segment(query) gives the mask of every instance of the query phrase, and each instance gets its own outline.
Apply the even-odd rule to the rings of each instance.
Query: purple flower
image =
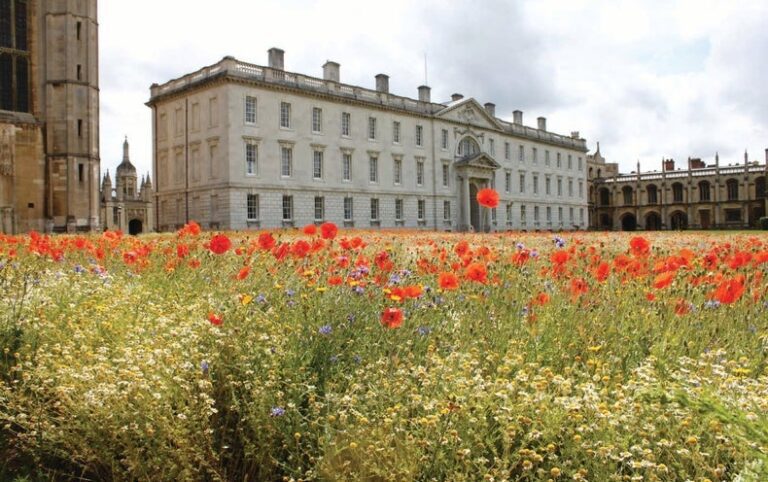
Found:
[[[284,415],[285,413],[285,409],[281,407],[273,407],[270,411],[270,416],[273,417],[280,417]]]
[[[201,370],[203,374],[203,375],[207,375],[209,371],[209,363],[205,360],[201,362]]]
[[[324,325],[320,327],[318,331],[321,335],[329,335],[332,331],[332,327],[329,325]]]

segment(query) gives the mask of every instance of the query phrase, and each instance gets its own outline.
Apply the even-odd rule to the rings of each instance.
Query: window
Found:
[[[580,223],[582,223],[583,225],[584,219],[584,209],[582,208],[580,208]]]
[[[281,176],[286,177],[292,177],[292,147],[283,146],[281,149]]]
[[[424,162],[421,160],[417,160],[416,163],[416,182],[417,186],[422,186],[424,182]]]
[[[561,153],[558,152],[556,155],[556,166],[557,168],[561,168],[562,166],[561,157]]]
[[[415,136],[416,146],[423,146],[423,128],[420,124],[416,126]]]
[[[425,209],[426,204],[425,200],[421,199],[420,198],[417,202],[417,218],[420,222],[425,220],[426,212],[425,214],[426,209],[426,207]]]
[[[545,150],[545,166],[550,166],[550,152],[549,150]]]
[[[741,220],[741,210],[739,209],[725,209],[725,221],[728,222],[740,222]]]
[[[314,196],[314,219],[317,223],[324,220],[324,197],[320,196]]]
[[[442,129],[441,134],[441,147],[444,151],[448,149],[448,130],[446,129]]]
[[[680,183],[675,183],[672,185],[673,195],[673,201],[679,203],[683,202],[683,185]]]
[[[282,220],[288,222],[293,220],[293,197],[288,195],[283,195],[282,200]]]
[[[369,117],[368,122],[368,136],[369,140],[375,140],[376,138],[376,118],[372,117]]]
[[[497,208],[492,208],[491,211],[491,219],[492,223],[496,224],[497,222]]]
[[[524,147],[525,146],[521,145],[519,147],[519,162],[524,162]]]
[[[288,129],[291,127],[291,104],[286,102],[281,102],[280,107],[280,127]]]
[[[78,181],[82,183],[84,180],[84,166],[82,163],[78,163]]]
[[[257,145],[250,142],[246,142],[245,146],[246,162],[246,175],[257,175]]]
[[[727,199],[730,201],[739,199],[739,188],[738,181],[734,179],[731,179],[726,182],[727,192]]]
[[[218,144],[209,144],[209,177],[212,179],[216,179],[218,176]]]
[[[647,190],[648,204],[656,204],[658,203],[657,194],[657,189],[655,185],[649,185],[648,187],[647,185]]]
[[[509,142],[505,142],[505,158],[506,160],[510,160],[511,158],[511,149],[510,144]]]
[[[563,209],[562,207],[558,207],[558,217],[557,221],[561,224],[563,223]]]
[[[583,191],[584,184],[583,186],[583,181],[580,180],[578,184],[579,192],[579,197],[582,198],[584,194],[584,189]]]
[[[583,168],[583,164],[582,157],[578,157],[577,162],[577,167],[580,172]]]
[[[82,26],[82,22],[78,21],[76,24],[76,38],[77,40],[81,40],[81,34]]]
[[[537,175],[533,175],[533,194],[538,194],[538,177]]]
[[[570,154],[568,154],[567,167],[568,170],[572,169],[572,155]]]
[[[245,123],[250,124],[256,124],[257,102],[256,97],[246,96],[245,101]]]
[[[630,186],[626,186],[622,189],[624,205],[632,205],[633,203],[633,190]]]
[[[495,155],[495,143],[494,139],[489,139],[489,151],[491,155]]]
[[[378,221],[379,219],[379,200],[376,198],[372,198],[370,201],[370,217],[371,221]]]
[[[513,221],[512,218],[513,204],[511,203],[507,203],[506,206],[505,213],[507,224],[511,225]]]
[[[191,131],[198,131],[200,128],[200,104],[197,102],[193,102],[191,108]]]
[[[451,205],[450,201],[445,200],[444,202],[443,200],[443,217],[444,221],[450,221],[451,219]]]
[[[312,133],[322,133],[322,109],[320,108],[314,107],[312,111]]]
[[[83,128],[83,123],[82,119],[78,119],[77,122],[77,133],[78,137],[82,138],[83,131],[82,126]]]
[[[537,154],[538,152],[536,147],[532,148],[532,154],[533,162],[536,163],[538,162],[538,156]]]
[[[569,220],[568,218],[569,223],[573,223],[574,219],[574,209],[573,207],[569,207]]]
[[[197,182],[200,180],[200,150],[199,143],[191,146],[191,167],[190,171],[192,181]]]
[[[548,175],[545,179],[545,194],[549,196],[550,194],[551,196],[551,179]]]
[[[403,217],[403,200],[401,199],[395,199],[395,220],[398,221],[402,221]]]
[[[521,205],[520,210],[520,221],[523,226],[526,222],[526,207],[525,205]]]
[[[323,151],[315,150],[313,153],[313,179],[318,180],[323,178]]]
[[[113,207],[113,224],[119,224],[119,210],[117,206]]]
[[[519,178],[519,191],[520,193],[524,193],[525,191],[525,175],[524,173],[520,173]]]
[[[509,193],[511,190],[511,172],[507,171],[506,173],[505,171],[505,192]]]
[[[539,206],[534,206],[534,223],[538,223],[540,218],[539,213]]]
[[[343,202],[344,206],[344,221],[349,222],[353,221],[353,197],[345,197]]]
[[[216,97],[211,97],[213,98],[209,98],[209,126],[210,128],[218,126],[219,115],[218,110],[218,101]]]
[[[351,181],[351,175],[352,155],[349,153],[342,153],[342,181]]]
[[[558,197],[562,197],[563,192],[562,191],[562,179],[558,178],[557,181],[557,195]]]
[[[342,112],[341,123],[341,135],[348,137],[350,136],[351,122],[351,118],[350,113],[346,112]]]
[[[400,143],[400,122],[394,120],[393,125],[393,143]],[[375,139],[375,134],[374,137],[370,137]]]
[[[247,194],[247,220],[251,221],[259,219],[259,198],[257,194]]]
[[[448,187],[449,185],[450,175],[450,171],[449,164],[447,163],[443,163],[442,166],[442,182],[444,187]]]
[[[82,66],[79,64],[77,64],[76,69],[76,76],[77,80],[81,80],[82,72]]]
[[[393,166],[394,170],[393,175],[393,181],[395,185],[399,185],[401,183],[402,175],[402,160],[399,158],[395,158],[393,161]]]
[[[570,179],[568,181],[568,195],[569,197],[573,197],[574,193],[573,192],[573,181],[574,180]]]
[[[552,207],[548,206],[546,208],[546,219],[547,223],[551,223],[552,219],[552,213],[551,208]]]
[[[700,201],[710,201],[710,185],[707,181],[703,181],[698,184],[699,190],[699,195]]]
[[[167,113],[162,113],[159,118],[158,127],[158,139],[162,140],[166,139],[167,135],[168,128]]]
[[[372,183],[378,183],[378,159],[372,155],[369,159],[369,181]]]
[[[490,175],[492,176],[490,180],[491,185],[490,187],[495,190],[496,188],[496,173],[494,172]]]

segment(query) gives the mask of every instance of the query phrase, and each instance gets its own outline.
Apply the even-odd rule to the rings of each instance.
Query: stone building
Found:
[[[538,118],[536,128],[523,125],[523,112],[515,111],[512,123],[496,116],[494,103],[479,104],[476,100],[455,93],[447,103],[432,102],[430,86],[419,86],[416,100],[390,93],[388,75],[375,75],[375,90],[342,83],[339,63],[325,62],[322,78],[284,71],[284,51],[274,48],[269,51],[268,66],[251,65],[227,56],[217,63],[161,85],[153,84],[148,104],[153,110],[153,167],[156,184],[156,223],[160,230],[172,230],[193,219],[210,229],[237,229],[295,226],[326,221],[357,228],[402,227],[442,230],[567,229],[587,227],[586,145],[577,131],[566,137],[548,131],[545,117]],[[500,207],[490,211],[479,208],[474,194],[485,186],[495,186],[501,197]]]
[[[736,229],[754,227],[766,213],[766,176],[768,172],[768,149],[766,149],[766,164],[750,161],[745,151],[743,162],[721,165],[719,155],[715,156],[714,162],[708,165],[699,158],[689,158],[685,169],[676,168],[674,159],[663,159],[660,171],[640,172],[639,162],[636,171],[629,174],[618,174],[617,164],[606,163],[597,149],[596,155],[589,156],[590,206],[590,227],[594,229],[632,230],[688,229]]]
[[[123,158],[116,170],[116,184],[114,190],[108,170],[102,180],[101,189],[101,217],[104,229],[119,230],[134,235],[153,230],[154,225],[153,190],[150,176],[142,177],[140,188],[136,189],[138,182],[136,169],[130,160],[129,151],[129,145],[127,137],[123,144]]]
[[[32,230],[47,231],[70,231],[99,229],[99,105],[97,0],[0,0],[0,232],[13,233]]]

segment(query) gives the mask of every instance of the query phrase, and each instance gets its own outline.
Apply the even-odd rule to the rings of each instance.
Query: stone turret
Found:
[[[112,200],[112,183],[108,169],[103,178],[101,188],[101,199],[108,202]]]
[[[152,181],[148,172],[146,179],[143,183],[141,191],[141,199],[146,202],[152,202],[153,190]]]
[[[123,146],[123,158],[121,163],[117,168],[116,178],[117,194],[118,201],[134,199],[138,196],[137,187],[137,172],[135,166],[131,163],[129,155],[129,144],[126,137]]]

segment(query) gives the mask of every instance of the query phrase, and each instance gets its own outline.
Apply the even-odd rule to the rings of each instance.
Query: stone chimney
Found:
[[[385,74],[378,74],[375,76],[376,84],[376,91],[384,93],[389,93],[389,76]]]
[[[571,134],[571,138],[576,139],[580,139],[580,135],[579,131],[572,131]]]
[[[336,62],[331,61],[327,61],[323,66],[323,79],[336,82],[340,82],[340,65]]]
[[[522,125],[523,123],[523,112],[519,110],[515,110],[513,113],[513,123],[515,124]]]
[[[663,165],[664,172],[665,171],[674,171],[675,169],[675,164],[673,159],[665,159]]]
[[[484,104],[484,105],[486,112],[491,116],[495,118],[495,104],[490,102],[488,102]]]
[[[424,85],[418,86],[418,95],[419,101],[424,102],[431,102],[431,87]],[[768,155],[768,149],[766,149],[767,157]]]
[[[690,169],[698,169],[705,168],[706,166],[702,159],[698,158],[692,158],[690,159],[690,163],[689,165]]]
[[[453,95],[452,93],[451,100],[453,101],[457,101],[463,99],[463,95],[459,93],[454,93]]]
[[[546,131],[546,118],[544,117],[539,117],[537,118],[538,124],[538,130],[545,131]]]
[[[268,67],[279,70],[284,70],[284,50],[274,47],[268,50]]]

